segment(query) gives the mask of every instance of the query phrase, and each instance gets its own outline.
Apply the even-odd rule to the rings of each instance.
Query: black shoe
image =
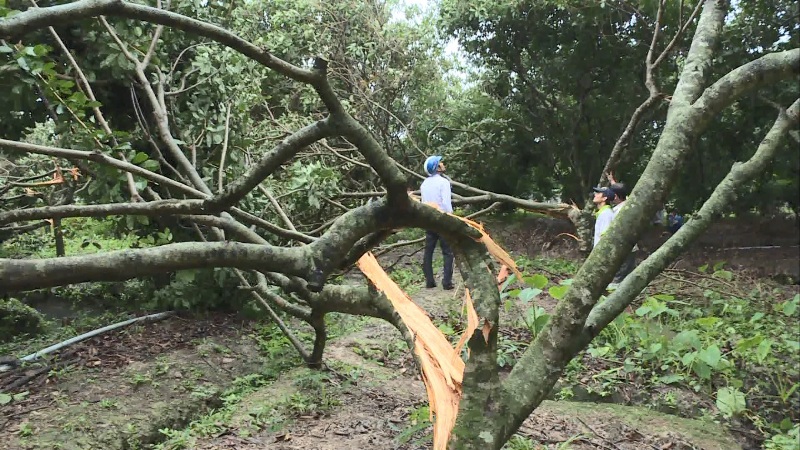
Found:
[[[452,284],[445,284],[447,285],[443,285],[443,290],[452,290],[454,289],[454,285]]]
[[[427,289],[431,289],[436,287],[436,284],[434,283],[426,283],[426,287]]]

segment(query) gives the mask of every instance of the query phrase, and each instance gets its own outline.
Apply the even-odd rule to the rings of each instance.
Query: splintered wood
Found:
[[[434,450],[444,450],[455,422],[461,391],[461,385],[465,365],[463,361],[444,335],[432,322],[425,311],[411,300],[408,296],[384,271],[372,253],[367,253],[358,260],[359,269],[366,275],[379,291],[384,293],[414,336],[414,351],[421,365],[422,374],[430,404],[431,418],[434,423]],[[470,302],[468,306],[477,321],[477,317]],[[470,333],[474,328],[468,327],[464,334]],[[462,338],[465,343],[468,338]]]
[[[431,321],[426,311],[413,302],[409,296],[388,276],[372,253],[368,252],[359,259],[358,267],[369,279],[377,289],[386,295],[414,337],[414,351],[421,366],[422,375],[429,400],[431,417],[433,424],[433,450],[445,450],[455,423],[462,391],[462,383],[465,365],[461,355],[464,345],[479,328],[487,342],[491,325],[486,319],[481,327],[481,320],[475,311],[469,290],[465,289],[464,307],[467,318],[467,325],[464,332],[454,348],[444,335]],[[492,240],[479,223],[453,215],[482,233],[479,241],[485,245],[490,254],[502,264],[501,272],[497,279],[500,284],[508,275],[509,268],[521,280],[522,276],[510,255]]]

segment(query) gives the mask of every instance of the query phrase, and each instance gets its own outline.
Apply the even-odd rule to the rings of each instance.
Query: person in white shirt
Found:
[[[421,202],[426,203],[432,203],[436,205],[445,213],[453,213],[450,181],[444,176],[445,166],[441,161],[443,157],[436,155],[427,158],[424,164],[424,170],[428,176],[421,185]],[[426,231],[426,235],[423,262],[423,271],[426,282],[426,288],[436,288],[432,265],[433,255],[437,243],[439,241],[444,261],[444,272],[442,282],[443,289],[450,290],[454,288],[452,279],[454,260],[453,253],[449,246],[441,236],[431,231]]]
[[[594,193],[593,202],[597,205],[598,209],[595,215],[596,219],[594,233],[593,246],[596,246],[602,236],[608,229],[614,217],[614,212],[611,206],[616,197],[613,191],[607,187],[595,187],[593,189]]]

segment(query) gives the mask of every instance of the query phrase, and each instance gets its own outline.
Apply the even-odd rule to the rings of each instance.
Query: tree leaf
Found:
[[[680,374],[670,374],[672,375],[667,375],[659,377],[659,381],[664,384],[671,384],[679,382],[684,380],[684,376]]]
[[[713,368],[717,367],[721,359],[721,352],[718,346],[712,344],[712,345],[703,350],[698,353],[698,358]]]
[[[559,300],[561,300],[566,294],[569,288],[569,286],[551,286],[548,291],[551,296]]]
[[[728,418],[746,411],[746,398],[744,393],[737,389],[729,387],[725,387],[717,390],[717,396],[716,405],[724,416]]]
[[[744,352],[759,345],[765,338],[760,334],[754,336],[749,338],[739,340],[736,345],[736,350],[739,352]]]
[[[132,164],[137,164],[137,165],[149,159],[149,157],[146,153],[142,152],[138,152],[133,158],[131,161]]]
[[[195,275],[196,277],[197,271],[195,270],[181,270],[176,273],[175,277],[176,281],[186,283],[190,283],[195,280]]]
[[[540,294],[542,293],[542,289],[531,288],[527,288],[522,290],[519,294],[518,298],[522,301],[526,303],[530,302],[532,300]]]
[[[524,281],[534,287],[538,289],[542,289],[546,286],[548,282],[548,278],[540,274],[536,274],[529,277],[525,277]]]

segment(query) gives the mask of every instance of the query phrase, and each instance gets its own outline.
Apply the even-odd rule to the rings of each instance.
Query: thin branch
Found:
[[[225,161],[227,154],[228,145],[229,141],[230,123],[231,114],[232,106],[232,102],[228,102],[226,109],[226,116],[224,137],[222,145],[219,168],[218,177],[218,192],[221,194],[223,191],[224,187],[223,183],[224,179],[224,171]]]
[[[113,158],[100,152],[94,152],[59,148],[39,145],[3,139],[0,139],[0,147],[12,151],[17,151],[61,157],[67,159],[78,159],[91,161],[111,166],[136,175],[159,184],[175,188],[196,198],[205,198],[206,194],[191,187],[187,186],[168,177],[155,173],[136,165]]]
[[[142,66],[146,67],[149,65],[150,61],[153,56],[161,34],[162,34],[164,27],[163,25],[158,25],[155,31],[152,39],[148,49],[142,61]]]
[[[688,28],[700,12],[704,3],[704,0],[699,0],[696,5],[687,21],[683,23],[679,31],[674,35],[672,39],[658,57],[653,63],[653,67],[659,66],[664,59],[668,56],[672,49],[680,38],[686,32]]]
[[[329,119],[323,119],[307,126],[297,131],[274,147],[270,152],[266,153],[256,165],[243,177],[228,186],[223,193],[219,194],[211,201],[216,207],[223,208],[236,204],[270,175],[281,165],[297,154],[301,149],[319,140],[332,135],[334,131]]]
[[[140,62],[137,57],[130,52],[105,17],[100,16],[99,20],[128,60],[134,65],[136,76],[145,92],[152,108],[157,130],[160,138],[166,144],[167,148],[183,170],[184,173],[195,187],[206,194],[212,193],[197,171],[180,148],[171,133],[169,127],[167,110],[164,104],[163,95],[159,96],[155,93],[144,71],[145,67]],[[163,93],[163,83],[159,82],[160,92]]]
[[[3,236],[21,234],[31,232],[49,225],[50,223],[46,221],[39,222],[30,224],[8,227],[0,228],[0,236]]]
[[[291,331],[263,297],[262,294],[270,298],[277,298],[281,300],[280,297],[265,288],[258,291],[253,290],[252,294],[265,308],[275,323],[281,330],[302,357],[304,361],[310,362],[310,355],[305,349],[302,344]],[[240,270],[235,270],[236,273],[245,288],[253,288]],[[300,318],[307,321],[310,320],[310,312],[305,312]]]
[[[624,156],[634,135],[635,130],[647,112],[657,105],[664,96],[660,91],[655,79],[655,71],[658,67],[671,52],[677,42],[700,11],[704,0],[699,0],[687,22],[683,24],[657,58],[653,60],[663,18],[663,12],[666,0],[660,0],[652,40],[645,61],[645,85],[649,93],[648,98],[639,105],[631,116],[628,123],[614,145],[603,169],[599,182],[601,184],[605,181],[609,173],[613,172]]]
[[[89,82],[83,71],[59,35],[53,27],[48,27],[48,30],[51,34],[59,47],[67,58],[71,66],[75,71],[80,82],[79,86],[84,90],[88,99],[93,102],[98,102]],[[93,106],[92,109],[94,116],[100,126],[114,145],[115,146],[119,145],[107,121],[98,106]],[[142,199],[138,192],[133,177],[130,173],[125,173],[128,190],[132,201],[141,201]],[[122,160],[126,160],[123,153],[119,151],[118,155]],[[29,0],[34,7],[39,8],[35,0]]]
[[[259,184],[258,187],[261,192],[266,195],[269,200],[285,224],[289,229],[293,231],[297,231],[294,225],[277,200],[268,189]]]
[[[692,103],[693,113],[700,115],[701,123],[706,124],[723,109],[732,103],[746,92],[764,85],[769,85],[783,79],[800,74],[800,47],[795,49],[767,54],[757,59],[732,70],[705,89],[696,101]]]

